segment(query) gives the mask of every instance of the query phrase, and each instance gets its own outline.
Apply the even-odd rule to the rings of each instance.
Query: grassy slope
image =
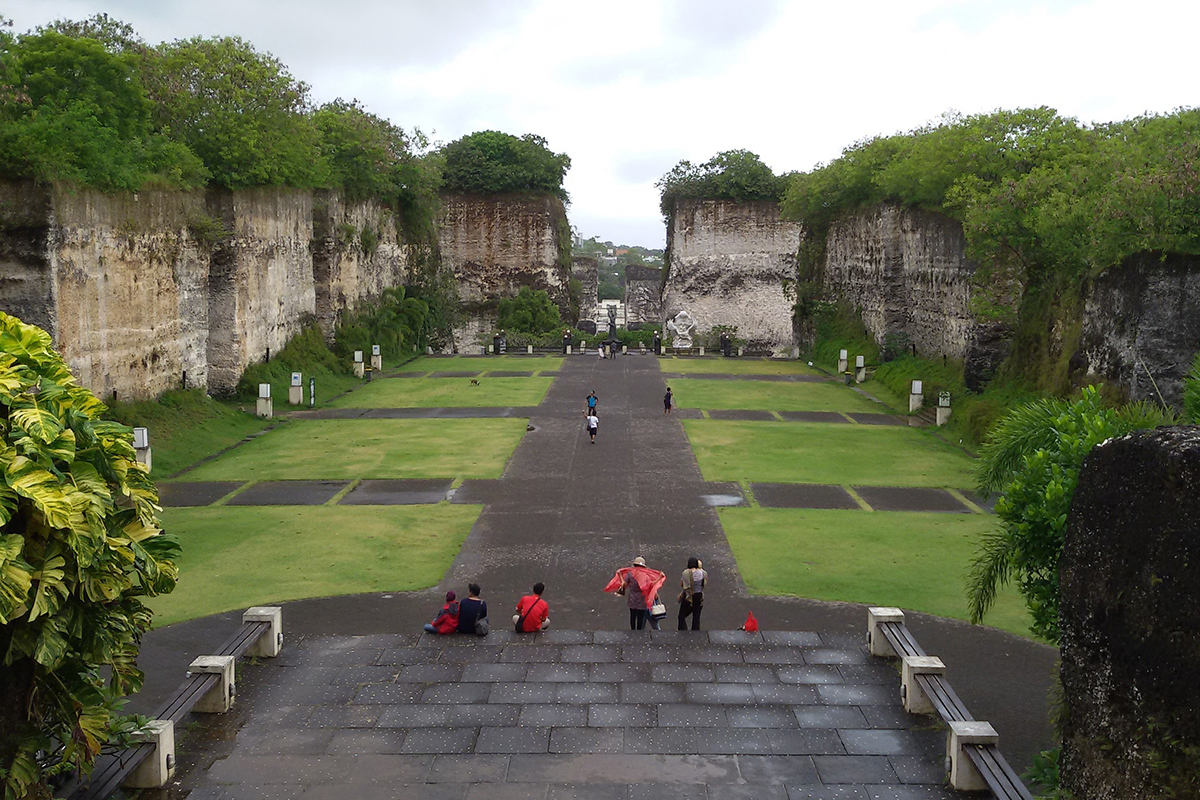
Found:
[[[970,488],[974,485],[972,460],[959,450],[924,431],[903,427],[857,425],[689,420],[683,423],[706,481],[734,481],[812,483],[848,485],[913,486]]]
[[[475,372],[498,371],[554,371],[562,366],[563,356],[514,356],[506,355],[483,357],[451,356],[447,357],[421,357],[408,362],[398,369],[402,372],[437,372],[452,371]]]
[[[449,566],[482,509],[478,506],[442,504],[434,506],[355,507],[340,506],[266,507],[230,507],[164,510],[164,527],[183,541],[179,584],[172,594],[150,600],[157,626],[235,609],[302,598],[364,592],[417,590],[435,585]]]
[[[833,383],[788,383],[740,380],[736,381],[692,379],[677,379],[671,381],[675,404],[681,408],[773,410],[780,411],[843,411],[853,413],[888,413],[890,409],[866,399],[843,386]]]
[[[504,466],[523,436],[527,422],[523,419],[439,419],[435,420],[328,420],[294,421],[186,474],[183,478],[190,481],[254,479],[261,480],[438,478],[497,478],[503,472]]]
[[[333,405],[339,407],[375,408],[440,407],[489,407],[536,406],[540,404],[552,382],[552,378],[497,378],[483,377],[477,385],[472,385],[467,378],[434,378],[386,379],[376,380],[338,399]]]
[[[780,375],[818,375],[823,373],[807,366],[806,362],[778,359],[756,358],[705,358],[659,357],[659,369],[665,373],[703,374]]]
[[[926,513],[824,510],[728,508],[718,512],[747,587],[754,593],[896,606],[952,618],[968,619],[963,576],[975,552],[979,536],[997,525],[994,516]],[[1011,587],[1001,592],[986,624],[1029,636],[1029,616],[1016,591]]]

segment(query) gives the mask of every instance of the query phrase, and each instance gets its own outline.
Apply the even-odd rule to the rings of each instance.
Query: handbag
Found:
[[[665,603],[657,602],[650,607],[649,612],[651,617],[657,619],[664,618],[667,613]]]
[[[486,616],[477,619],[474,626],[476,635],[481,636],[486,636],[489,632],[489,622]]]

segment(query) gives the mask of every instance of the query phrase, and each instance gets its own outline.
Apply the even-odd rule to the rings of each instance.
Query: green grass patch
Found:
[[[706,481],[740,481],[882,486],[906,486],[972,488],[974,461],[960,450],[922,430],[904,427],[828,424],[688,420],[683,423]]]
[[[436,378],[382,379],[373,381],[335,401],[333,405],[339,407],[372,408],[439,407],[515,407],[536,406],[541,404],[553,378],[485,378],[479,379],[479,385],[471,385],[469,378]]]
[[[481,506],[443,504],[432,506],[353,507],[343,506],[188,508],[163,510],[164,527],[181,540],[180,577],[174,593],[148,600],[158,626],[226,611],[305,598],[385,591],[409,591],[435,586],[451,563],[481,511]]]
[[[746,584],[751,593],[894,606],[967,621],[968,617],[964,575],[978,547],[979,536],[999,524],[994,516],[927,513],[789,509],[724,508],[717,511]],[[1011,586],[1000,592],[986,624],[1029,637],[1030,618],[1016,590]]]
[[[682,408],[769,410],[786,411],[837,411],[871,413],[887,413],[889,409],[865,398],[842,385],[827,382],[817,383],[787,383],[763,381],[737,381],[694,379],[680,379],[671,381],[675,406]]]
[[[694,374],[698,373],[752,375],[818,375],[823,373],[809,367],[804,361],[763,358],[707,358],[659,357],[660,372]]]
[[[111,407],[107,416],[132,427],[148,427],[152,452],[152,475],[157,479],[162,479],[219,451],[266,427],[269,423],[239,409],[236,404],[214,401],[198,389],[166,392],[159,400],[119,403]]]
[[[548,371],[557,370],[562,366],[563,356],[535,355],[503,355],[484,357],[458,356],[440,357],[421,357],[408,362],[398,369],[402,372],[426,372],[463,371],[485,372],[490,371]]]
[[[184,475],[186,481],[218,480],[378,479],[399,478],[498,478],[525,432],[526,419],[320,420],[290,422]]]
[[[269,382],[276,412],[282,412],[292,407],[288,404],[291,375],[293,371],[302,373],[303,393],[303,407],[308,408],[310,378],[316,378],[316,408],[325,407],[331,398],[360,384],[362,380],[352,375],[352,364],[339,359],[329,348],[319,328],[312,326],[303,330],[287,342],[286,346],[267,362],[252,364],[247,367],[239,380],[236,394],[246,403],[255,404],[260,384]]]

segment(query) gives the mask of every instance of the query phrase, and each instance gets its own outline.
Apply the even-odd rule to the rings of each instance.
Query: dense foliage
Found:
[[[669,215],[678,198],[712,199],[724,199],[736,201],[765,200],[778,201],[782,199],[788,183],[787,176],[777,176],[752,152],[745,150],[732,150],[719,153],[703,164],[695,165],[683,159],[656,183],[661,193],[661,209],[664,215]]]
[[[1014,579],[1031,613],[1033,633],[1051,642],[1058,640],[1058,568],[1069,508],[1085,457],[1096,444],[1131,431],[1175,423],[1174,416],[1153,405],[1138,403],[1115,409],[1105,406],[1097,389],[1088,386],[1076,402],[1055,398],[1039,400],[1015,409],[999,421],[981,455],[977,486],[983,495],[1001,491],[995,510],[1001,527],[984,539],[969,575],[968,596],[972,621],[981,622],[993,602],[999,587]]]
[[[334,350],[344,364],[349,364],[355,350],[370,354],[372,345],[380,344],[382,356],[389,361],[399,361],[424,348],[429,340],[429,325],[432,320],[430,305],[414,288],[400,286],[385,290],[377,301],[366,305],[345,317],[336,332]]]
[[[0,468],[0,655],[0,776],[7,799],[24,797],[52,776],[77,769],[88,770],[106,742],[127,738],[132,724],[117,714],[123,696],[139,688],[143,678],[135,663],[141,634],[150,628],[151,614],[141,599],[173,590],[179,545],[159,528],[157,493],[146,469],[136,462],[129,427],[100,418],[105,405],[79,385],[44,331],[0,312]]]
[[[561,312],[544,290],[534,290],[529,287],[522,287],[515,297],[500,299],[498,307],[498,327],[502,330],[528,334],[548,334],[558,331],[562,326]]]
[[[482,131],[465,136],[445,146],[442,151],[445,160],[443,178],[445,190],[472,194],[494,194],[528,192],[553,194],[566,202],[568,198],[563,186],[563,180],[571,162],[566,154],[551,152],[544,138],[531,134],[518,137],[496,131]]]
[[[784,201],[784,214],[803,222],[811,235],[820,238],[836,215],[886,200],[941,211],[963,222],[970,254],[982,263],[1009,262],[1025,271],[1024,279],[1040,271],[1077,275],[1110,267],[1131,253],[1152,250],[1200,253],[1200,111],[1194,109],[1089,127],[1045,107],[970,116],[949,115],[938,123],[903,134],[864,140],[846,149],[838,159],[813,171],[793,176]]]
[[[1184,382],[1183,402],[1184,416],[1191,423],[1200,425],[1200,354],[1198,354],[1193,361],[1191,369]]]

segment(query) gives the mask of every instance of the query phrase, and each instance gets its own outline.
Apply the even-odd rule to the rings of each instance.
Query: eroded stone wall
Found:
[[[572,278],[579,281],[580,286],[579,309],[579,316],[581,320],[589,318],[589,311],[595,307],[598,302],[599,270],[598,261],[594,258],[583,256],[577,256],[572,259]]]
[[[655,268],[629,264],[625,270],[626,287],[625,292],[625,305],[628,324],[662,323],[663,319],[662,296],[662,270]]]
[[[716,325],[737,326],[737,336],[745,340],[750,350],[788,354],[793,344],[792,312],[795,301],[796,255],[801,233],[799,224],[782,219],[777,203],[765,201],[738,203],[732,201],[683,199],[677,202],[668,219],[666,280],[662,291],[662,313],[668,319],[685,310],[696,320],[696,334],[703,336]]]
[[[1140,432],[1098,445],[1086,459],[1072,502],[1059,569],[1063,701],[1061,774],[1063,788],[1079,799],[1112,800],[1195,797],[1200,780],[1200,640],[1196,628],[1196,611],[1200,602],[1200,428],[1192,426]]]
[[[1089,374],[1101,376],[1123,388],[1132,400],[1162,401],[1177,406],[1181,405],[1183,380],[1200,345],[1200,257],[1173,254],[1141,253],[1127,259],[1118,267],[1108,269],[1094,281],[1086,299],[1080,349]]]
[[[439,228],[439,244],[443,267],[453,272],[466,319],[454,334],[456,349],[470,350],[477,345],[476,339],[499,299],[515,295],[522,286],[545,290],[565,315],[569,310],[569,289],[570,271],[560,259],[560,247],[569,246],[569,230],[562,201],[550,196],[478,196],[447,194],[442,196],[443,213]]]
[[[1010,332],[998,323],[977,319],[971,308],[972,279],[979,267],[965,256],[965,240],[961,224],[939,213],[884,204],[840,217],[831,226],[827,238],[823,282],[826,294],[847,302],[860,311],[865,326],[880,346],[905,347],[924,357],[944,356],[965,362],[968,376],[977,376],[980,381],[988,379],[1006,355]]]

